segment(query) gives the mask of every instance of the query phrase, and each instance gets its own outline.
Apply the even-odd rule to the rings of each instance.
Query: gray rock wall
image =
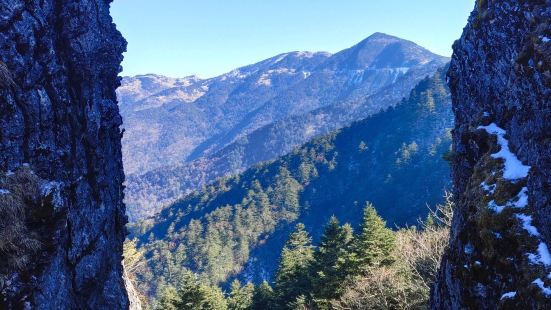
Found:
[[[514,309],[551,309],[551,262],[546,256],[551,245],[551,88],[551,0],[479,0],[461,39],[454,44],[454,54],[448,76],[452,92],[455,115],[453,177],[456,206],[450,247],[444,258],[437,283],[432,293],[431,307],[435,309]],[[492,124],[504,130],[499,135],[478,127]],[[529,168],[526,177],[522,173],[508,178],[512,168]],[[505,166],[502,156],[508,147],[510,167]]]
[[[5,70],[0,70],[0,109],[0,171],[13,171],[26,162],[36,174],[60,188],[61,198],[56,207],[57,221],[47,232],[51,245],[37,257],[34,264],[24,272],[13,272],[0,288],[0,308],[19,308],[25,305],[38,309],[122,309],[128,307],[121,262],[126,220],[123,198],[123,185],[124,177],[121,154],[121,118],[118,111],[115,90],[119,83],[118,74],[126,43],[115,27],[109,14],[110,0],[0,0],[0,61],[5,63]]]

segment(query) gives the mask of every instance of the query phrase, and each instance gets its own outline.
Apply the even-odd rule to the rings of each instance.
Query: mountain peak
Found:
[[[400,40],[404,40],[394,36],[384,33],[380,32],[376,32],[374,33],[365,39],[366,40],[376,40],[385,39]]]
[[[386,45],[394,43],[401,43],[405,44],[418,45],[413,42],[394,36],[387,34],[379,32],[375,32],[351,48],[370,48],[374,45]]]
[[[355,45],[334,55],[328,63],[329,67],[338,67],[354,70],[412,67],[424,64],[437,60],[443,64],[450,59],[437,55],[422,47],[413,42],[380,32],[376,32]]]

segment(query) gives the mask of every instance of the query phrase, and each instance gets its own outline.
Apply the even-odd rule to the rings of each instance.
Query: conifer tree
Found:
[[[287,168],[284,166],[280,168],[276,179],[273,196],[274,205],[278,207],[282,212],[281,216],[285,219],[289,221],[295,220],[299,209],[299,194],[302,187],[300,183],[295,179]]]
[[[271,286],[264,280],[260,285],[256,286],[254,290],[253,299],[251,309],[254,310],[259,310],[272,309],[275,301],[274,299],[275,297],[274,292]]]
[[[392,252],[395,246],[395,237],[393,231],[386,227],[386,222],[379,216],[371,203],[366,203],[360,232],[354,241],[353,246],[353,252],[350,258],[351,260],[352,273],[360,274],[364,273],[371,267],[387,266],[393,264]]]
[[[168,287],[163,287],[159,289],[159,298],[157,302],[157,304],[155,308],[157,310],[177,310],[176,304],[180,301],[177,290],[174,287],[170,286],[166,286]]]
[[[328,223],[322,236],[320,245],[318,249],[314,254],[313,272],[313,290],[316,302],[320,308],[325,308],[322,304],[327,304],[328,300],[339,297],[342,291],[343,285],[348,273],[347,259],[353,239],[353,232],[350,225],[340,226],[338,219],[333,216]]]
[[[184,273],[182,280],[181,285],[178,289],[178,300],[173,303],[176,309],[183,310],[200,309],[201,306],[205,298],[204,293],[200,288],[200,284],[195,274],[189,271]]]
[[[180,288],[179,286],[176,298],[170,291],[168,296],[162,296],[160,304],[164,306],[168,305],[167,309],[184,310],[227,310],[227,305],[222,291],[217,287],[212,287],[200,282],[196,275],[189,271],[186,271],[183,276]]]
[[[313,248],[311,244],[311,238],[306,231],[304,224],[297,224],[295,231],[290,236],[283,249],[279,266],[276,276],[276,293],[280,306],[284,308],[289,308],[285,306],[290,301],[295,301],[301,295],[308,296],[311,289],[311,280],[309,274],[313,260]]]
[[[203,293],[204,298],[201,304],[201,308],[193,308],[199,310],[226,310],[228,309],[226,300],[223,293],[219,287],[215,286],[209,286],[205,284],[201,284],[200,289]]]
[[[231,285],[231,289],[230,294],[227,300],[229,310],[246,310],[252,308],[252,302],[254,291],[254,286],[250,283],[244,286],[243,287],[238,280],[234,280]]]
[[[311,307],[313,307],[310,300],[304,295],[299,295],[295,300],[290,302],[287,304],[287,308],[293,310],[307,310],[314,309]]]

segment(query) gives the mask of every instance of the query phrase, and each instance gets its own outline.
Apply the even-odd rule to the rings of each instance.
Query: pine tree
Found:
[[[307,310],[312,309],[312,307],[311,303],[305,295],[299,295],[295,300],[290,302],[287,304],[287,308],[293,310]]]
[[[255,287],[253,296],[253,300],[251,310],[259,310],[272,309],[275,301],[275,297],[274,292],[271,286],[265,280],[261,284]]]
[[[178,289],[177,297],[175,298],[171,295],[168,296],[170,303],[165,302],[168,298],[161,298],[162,304],[165,303],[172,305],[169,309],[183,310],[227,310],[227,305],[222,291],[217,287],[212,287],[200,282],[196,275],[189,271],[184,273],[181,285]]]
[[[244,310],[252,308],[252,302],[254,291],[254,286],[250,283],[244,286],[243,287],[238,280],[234,280],[231,285],[231,289],[229,297],[227,301],[229,310]]]
[[[353,232],[350,225],[340,226],[338,219],[333,216],[330,220],[321,239],[321,243],[318,249],[314,254],[313,272],[313,290],[316,301],[320,308],[326,308],[321,304],[327,304],[328,300],[339,297],[342,291],[344,280],[346,279],[348,270],[347,259],[353,239]]]
[[[353,246],[353,252],[351,256],[352,273],[365,273],[371,267],[387,266],[393,264],[392,252],[395,246],[395,237],[393,231],[386,227],[386,222],[379,216],[371,203],[366,203],[360,233],[354,241]]]
[[[213,286],[209,286],[205,284],[201,284],[199,288],[203,293],[204,298],[201,304],[201,308],[193,308],[199,310],[227,310],[228,308],[226,300],[223,293],[219,287]]]
[[[205,298],[204,293],[200,288],[200,283],[195,274],[187,270],[183,275],[181,283],[181,287],[178,288],[178,298],[173,304],[175,307],[175,309],[182,310],[201,309],[202,304]]]
[[[306,231],[304,224],[296,224],[296,230],[290,236],[283,249],[279,266],[276,276],[276,293],[280,306],[284,308],[289,308],[285,306],[289,301],[294,301],[301,295],[307,296],[311,289],[311,280],[309,274],[313,260],[313,248],[311,244],[311,238]]]
[[[177,306],[176,305],[180,300],[177,290],[173,287],[171,286],[167,286],[169,287],[163,287],[159,289],[159,298],[155,307],[156,310],[177,310]]]
[[[299,195],[302,188],[301,184],[295,179],[293,177],[288,169],[284,166],[280,168],[276,179],[273,196],[273,202],[281,211],[281,216],[288,221],[293,221],[298,217],[299,203]]]

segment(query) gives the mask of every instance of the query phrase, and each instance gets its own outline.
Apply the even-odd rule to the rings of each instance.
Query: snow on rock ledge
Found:
[[[515,309],[551,309],[551,289],[549,245],[551,241],[551,131],[551,73],[551,44],[545,40],[551,32],[551,0],[526,1],[508,0],[494,1],[478,1],[462,36],[454,45],[454,53],[448,74],[454,107],[455,125],[453,132],[453,153],[452,174],[456,207],[449,246],[443,259],[436,284],[431,293],[430,308],[437,309]],[[476,271],[463,268],[475,261],[483,263]],[[467,243],[474,247],[470,254],[462,251]],[[510,292],[515,292],[514,298],[508,298]]]
[[[505,138],[506,132],[505,130],[499,127],[494,123],[487,126],[479,126],[478,129],[483,129],[490,134],[497,135],[498,143],[501,147],[501,149],[498,153],[492,154],[492,158],[500,158],[504,160],[504,165],[503,178],[510,180],[515,180],[527,177],[531,167],[522,164],[522,163],[514,153],[510,150],[509,145],[509,141]]]

